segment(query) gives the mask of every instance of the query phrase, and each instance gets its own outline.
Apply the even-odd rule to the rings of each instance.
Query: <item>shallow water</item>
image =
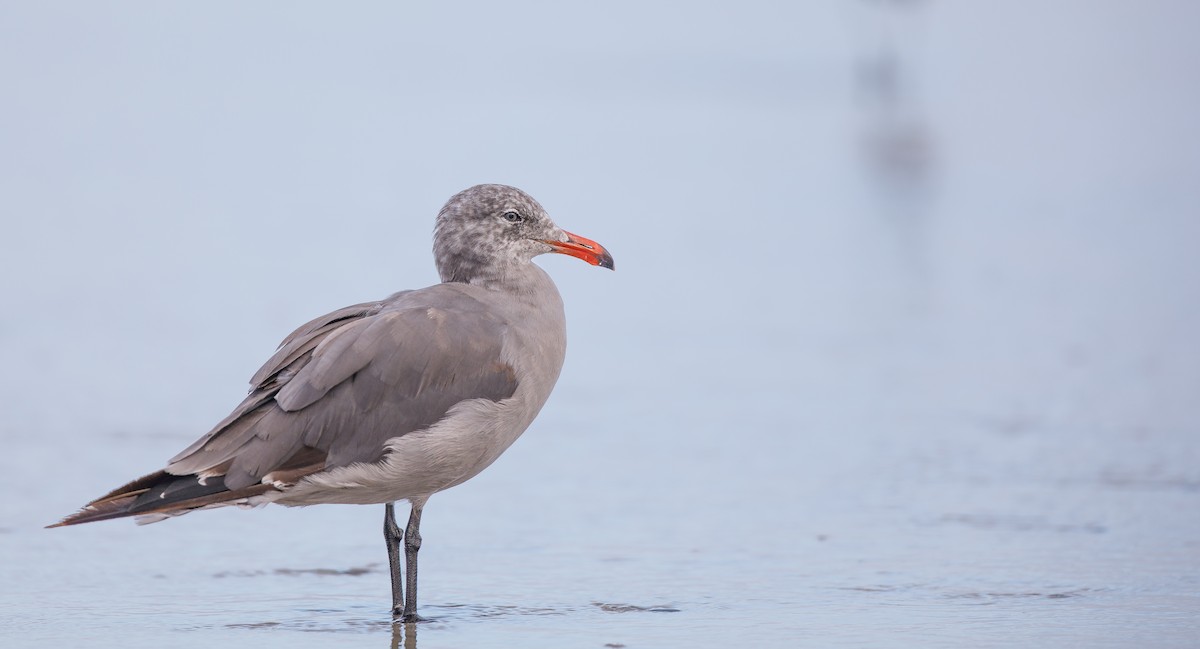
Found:
[[[787,8],[756,2],[732,8],[611,3],[582,13],[533,4],[471,10],[360,5],[357,13],[260,2],[253,7],[8,5],[0,10],[0,116],[4,299],[0,308],[1,489],[0,636],[5,647],[201,645],[475,647],[1111,646],[1191,647],[1200,635],[1200,218],[1200,143],[1195,10],[1178,3],[974,7],[922,2],[858,2]],[[429,502],[422,524],[421,626],[391,626],[380,507],[218,510],[142,527],[119,521],[50,531],[40,528],[121,482],[156,468],[228,412],[256,367],[293,326],[323,311],[434,281],[428,235],[434,211],[454,191],[485,180],[517,184],[539,198],[563,226],[608,245],[619,270],[609,274],[565,258],[543,259],[566,298],[572,347],[556,392],[534,427],[489,470]]]

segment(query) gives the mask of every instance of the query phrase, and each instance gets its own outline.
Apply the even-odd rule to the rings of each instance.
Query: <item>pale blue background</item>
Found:
[[[1200,630],[1200,53],[1200,4],[1183,2],[845,2],[613,3],[0,2],[0,275],[0,442],[0,633],[4,646],[385,646],[404,640],[389,628],[379,507],[210,511],[142,529],[122,521],[48,532],[40,528],[127,479],[155,469],[223,416],[243,395],[247,378],[293,326],[325,311],[436,281],[429,250],[433,214],[452,193],[480,181],[516,184],[536,196],[564,227],[606,244],[619,268],[610,274],[566,258],[542,259],[566,296],[571,344],[560,386],[536,424],[492,469],[429,502],[423,529],[421,647],[1194,646]]]

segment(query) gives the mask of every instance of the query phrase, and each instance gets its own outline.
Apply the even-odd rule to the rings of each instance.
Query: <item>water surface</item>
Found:
[[[1200,206],[1196,10],[1177,2],[975,6],[910,1],[886,3],[607,4],[580,10],[532,3],[435,8],[368,3],[336,11],[315,4],[179,5],[8,4],[0,12],[0,118],[4,299],[0,311],[1,378],[0,636],[5,647],[368,646],[474,647],[1194,646],[1200,633],[1200,291]],[[431,500],[422,522],[421,613],[432,620],[408,631],[390,624],[380,507],[218,510],[140,528],[124,521],[45,531],[42,527],[117,484],[154,469],[225,415],[276,343],[298,323],[331,309],[435,281],[428,245],[433,213],[450,194],[477,182],[510,182],[536,195],[563,226],[608,245],[620,270],[608,274],[566,258],[543,259],[567,300],[571,350],[557,390],[534,427],[485,474]]]

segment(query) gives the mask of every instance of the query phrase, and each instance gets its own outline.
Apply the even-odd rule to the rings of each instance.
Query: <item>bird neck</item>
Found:
[[[557,289],[547,273],[531,262],[526,262],[517,264],[506,265],[502,267],[494,268],[492,273],[481,273],[470,279],[468,283],[485,288],[512,294],[518,297],[526,296],[539,297],[550,293],[557,296]]]

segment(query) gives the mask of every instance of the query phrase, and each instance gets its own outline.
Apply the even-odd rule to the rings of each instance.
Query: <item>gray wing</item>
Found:
[[[399,294],[383,302],[348,307],[316,319],[294,331],[252,379],[252,390],[245,400],[212,431],[171,460],[166,472],[176,475],[224,476],[224,488],[234,490],[260,482],[268,474],[296,477],[324,469],[381,459],[388,439],[428,427],[440,420],[455,403],[479,397],[496,401],[510,397],[518,386],[514,371],[500,356],[508,324],[478,301],[448,286],[440,286]]]

